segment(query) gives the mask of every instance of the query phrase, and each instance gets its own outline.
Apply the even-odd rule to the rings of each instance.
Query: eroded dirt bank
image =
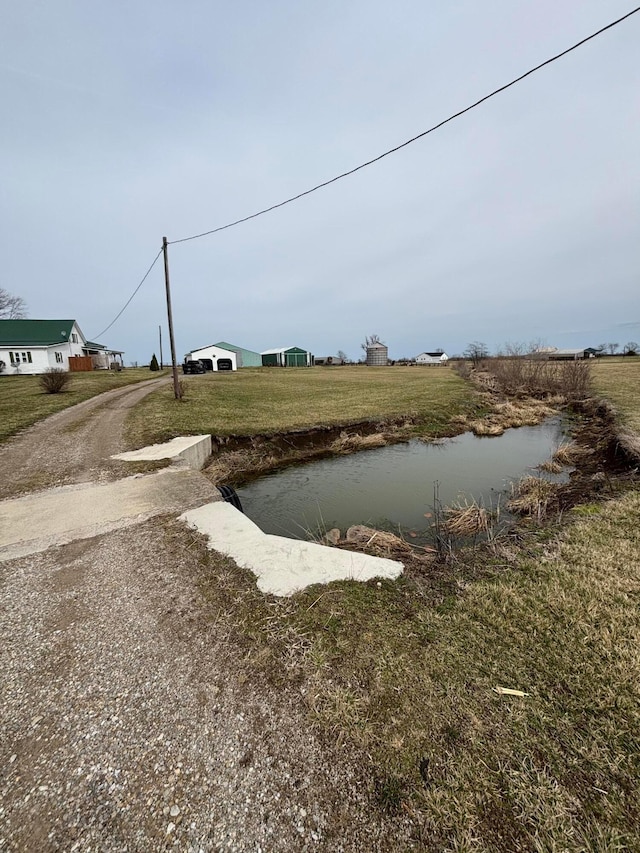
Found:
[[[498,436],[511,427],[539,425],[548,417],[564,412],[573,418],[572,437],[583,449],[579,467],[591,474],[603,469],[619,475],[640,461],[640,438],[618,426],[614,409],[606,401],[590,398],[567,407],[556,401],[504,401],[497,403],[487,417],[471,419],[462,415],[453,419],[448,430],[436,438],[425,437],[419,420],[407,418],[351,423],[278,433],[274,435],[260,434],[249,436],[212,436],[213,455],[205,473],[217,482],[228,482],[231,478],[237,486],[270,471],[322,457],[348,454],[361,450],[416,439],[438,442],[439,438],[450,437],[469,431],[479,436]]]
[[[204,473],[217,484],[226,483],[242,485],[261,475],[289,466],[324,457],[349,454],[357,451],[401,442],[416,438],[427,441],[433,441],[471,431],[480,436],[497,436],[512,427],[537,425],[546,418],[559,412],[559,405],[537,400],[491,402],[491,412],[483,418],[462,415],[453,418],[447,429],[440,431],[437,436],[425,434],[424,424],[419,419],[407,417],[346,423],[342,425],[320,426],[305,430],[297,430],[275,434],[259,434],[252,436],[213,436],[213,456]]]

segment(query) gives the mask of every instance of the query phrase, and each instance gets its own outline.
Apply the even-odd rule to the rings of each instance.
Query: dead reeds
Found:
[[[468,502],[466,498],[458,503],[444,509],[445,519],[443,526],[445,532],[455,537],[473,537],[488,533],[492,519],[492,514],[483,506],[474,501]]]
[[[527,475],[517,483],[512,485],[512,495],[506,505],[509,512],[534,518],[541,522],[546,516],[550,505],[557,495],[558,485],[544,478]]]

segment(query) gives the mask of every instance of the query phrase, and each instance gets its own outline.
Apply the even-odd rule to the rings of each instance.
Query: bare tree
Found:
[[[26,317],[26,303],[21,297],[12,295],[3,288],[0,288],[0,319],[22,319]]]
[[[361,344],[361,348],[366,352],[367,348],[371,346],[383,344],[378,334],[373,334],[365,337],[365,341]]]
[[[471,360],[476,368],[483,359],[487,358],[489,354],[488,347],[482,342],[475,341],[469,344],[463,354],[466,358]]]
[[[623,352],[624,355],[637,355],[640,350],[640,346],[637,342],[631,341],[624,345]]]
[[[339,359],[346,363],[350,360],[349,359],[347,355],[344,351],[340,350],[338,350],[337,355]]]
[[[614,355],[616,351],[617,351],[619,347],[619,343],[614,343],[610,342],[606,345],[611,355]]]

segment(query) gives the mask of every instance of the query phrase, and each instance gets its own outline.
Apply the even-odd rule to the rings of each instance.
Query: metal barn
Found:
[[[313,355],[309,352],[298,347],[268,349],[261,353],[262,361],[262,366],[295,367],[308,367],[312,366],[314,362]]]
[[[228,342],[222,341],[215,344],[216,347],[228,350],[236,353],[237,368],[250,367],[261,367],[263,364],[261,354],[232,344]]]

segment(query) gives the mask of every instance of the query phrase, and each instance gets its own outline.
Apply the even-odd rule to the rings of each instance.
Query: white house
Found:
[[[190,360],[202,360],[206,369],[216,371],[220,369],[229,369],[229,360],[231,363],[231,370],[237,370],[237,353],[215,345],[211,345],[195,349],[185,355],[185,361]],[[222,361],[222,365],[219,365],[219,361]]]
[[[446,353],[442,352],[424,352],[416,357],[415,362],[419,365],[443,365],[448,361],[448,357]]]
[[[122,352],[108,350],[105,346],[87,341],[75,320],[39,320],[17,319],[15,320],[0,320],[0,373],[6,375],[43,373],[50,368],[85,370],[100,368],[108,369],[119,356],[122,364]],[[75,359],[70,366],[69,358]]]

